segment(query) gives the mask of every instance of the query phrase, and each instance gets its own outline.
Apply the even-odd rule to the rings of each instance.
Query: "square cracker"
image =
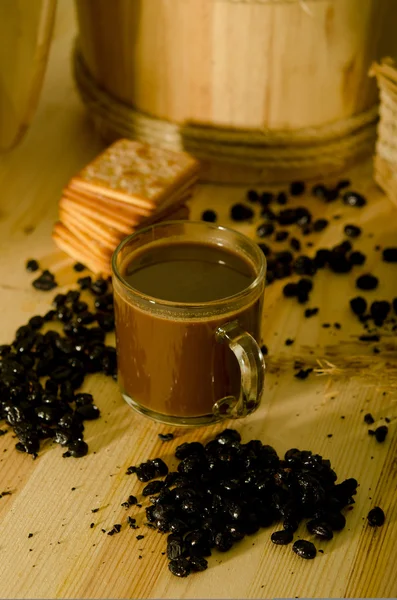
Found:
[[[69,184],[70,188],[87,194],[97,194],[145,208],[153,210],[168,197],[189,181],[193,182],[197,179],[199,170],[199,163],[188,154],[181,152],[174,152],[139,142],[125,139],[120,139],[113,144],[84,168],[77,176],[72,178]]]

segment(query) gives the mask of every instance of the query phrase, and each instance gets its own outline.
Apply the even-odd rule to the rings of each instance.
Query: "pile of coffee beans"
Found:
[[[90,393],[76,393],[88,374],[100,372],[116,379],[116,349],[105,344],[106,333],[114,329],[114,317],[113,298],[108,281],[101,279],[92,281],[90,277],[85,277],[79,282],[89,293],[94,310],[90,310],[87,302],[81,299],[81,290],[71,290],[64,294],[57,294],[53,300],[53,307],[43,316],[37,315],[32,317],[26,325],[20,326],[11,345],[0,345],[0,415],[12,428],[17,438],[16,449],[36,456],[43,440],[49,439],[67,448],[63,456],[81,457],[88,453],[88,447],[83,437],[84,421],[96,419],[101,415]],[[38,263],[32,259],[26,265],[29,271],[39,270]],[[50,277],[43,271],[46,280],[55,281],[54,275]],[[44,285],[46,292],[53,287]],[[59,325],[53,329],[51,322]]]
[[[239,432],[232,429],[226,429],[204,445],[198,442],[186,442],[176,448],[175,456],[179,461],[176,471],[169,471],[162,459],[157,458],[128,469],[128,473],[135,473],[140,481],[155,479],[146,485],[142,493],[150,499],[150,505],[145,509],[148,525],[163,533],[168,533],[167,550],[170,572],[182,578],[193,572],[205,570],[208,565],[207,559],[214,549],[226,553],[240,540],[264,528],[280,523],[282,528],[271,535],[271,541],[276,545],[290,545],[301,522],[305,522],[309,540],[297,539],[291,549],[302,558],[313,559],[317,552],[313,540],[331,540],[335,532],[342,530],[347,522],[342,509],[353,504],[358,484],[353,477],[336,484],[337,476],[329,461],[310,451],[291,449],[286,452],[284,458],[279,458],[275,449],[255,439],[243,444]]]
[[[266,283],[270,285],[277,280],[297,275],[302,277],[286,284],[283,289],[284,297],[297,300],[301,304],[306,304],[309,300],[313,285],[313,278],[319,270],[326,269],[338,274],[350,273],[356,266],[362,266],[366,261],[366,255],[352,247],[352,241],[360,237],[363,229],[351,223],[344,226],[343,233],[347,238],[335,246],[317,249],[312,257],[301,252],[302,242],[292,232],[305,236],[323,231],[330,224],[326,218],[315,219],[306,206],[277,209],[276,205],[287,205],[290,197],[299,197],[309,192],[303,182],[297,181],[291,184],[289,190],[275,193],[267,191],[261,193],[253,189],[249,190],[245,196],[249,204],[237,203],[231,207],[230,218],[234,221],[253,221],[255,213],[251,206],[259,207],[260,221],[256,228],[256,234],[259,239],[258,245],[267,258],[267,268]],[[367,313],[367,302],[362,296],[350,300],[350,306],[369,334],[377,333],[376,328],[389,325],[392,331],[397,331],[397,322],[393,312],[397,315],[397,298],[389,300],[378,300],[372,303]],[[341,201],[347,206],[361,208],[367,204],[366,198],[361,194],[351,189],[351,182],[345,179],[329,187],[322,184],[315,184],[310,191],[311,195],[326,203]],[[359,290],[368,291],[376,289],[379,284],[378,278],[369,272],[356,277],[356,286]],[[382,255],[383,262],[397,263],[397,247],[383,248]],[[217,216],[214,210],[203,211],[202,220],[216,222]],[[288,240],[290,250],[280,251],[268,242],[277,243]],[[318,308],[308,308],[303,312],[306,319],[318,315]],[[378,341],[365,335],[360,337],[360,341]],[[375,347],[373,352],[379,352],[379,348]],[[287,228],[293,227],[291,234]]]

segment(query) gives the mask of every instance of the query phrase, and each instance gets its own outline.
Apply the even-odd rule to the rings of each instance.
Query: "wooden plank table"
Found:
[[[348,513],[347,527],[330,542],[316,544],[325,551],[313,561],[302,561],[287,547],[273,547],[268,529],[245,539],[227,554],[213,554],[208,571],[180,580],[169,573],[164,555],[165,537],[142,526],[137,533],[125,526],[128,513],[119,505],[131,494],[142,490],[136,479],[125,475],[127,466],[161,454],[172,465],[172,451],[183,441],[208,439],[223,426],[189,430],[173,430],[136,415],[122,400],[115,382],[93,375],[84,387],[94,394],[103,416],[85,427],[90,453],[80,460],[62,458],[62,447],[46,445],[36,461],[15,451],[11,431],[0,438],[0,487],[13,493],[0,498],[0,594],[2,598],[133,598],[394,597],[397,593],[395,553],[397,529],[396,395],[383,373],[377,384],[367,377],[368,371],[349,378],[311,376],[305,381],[296,380],[287,360],[302,356],[312,360],[329,355],[342,368],[353,355],[369,355],[374,366],[383,358],[356,338],[363,330],[351,314],[347,301],[355,292],[356,274],[373,270],[380,278],[379,290],[367,293],[368,300],[396,297],[396,266],[383,263],[374,247],[396,244],[396,211],[371,180],[371,164],[363,164],[349,174],[357,189],[368,196],[368,206],[362,210],[346,207],[340,202],[325,205],[311,198],[306,201],[315,214],[330,217],[330,227],[310,239],[320,246],[340,242],[345,222],[361,223],[364,233],[354,246],[368,254],[366,265],[345,276],[324,271],[317,275],[309,306],[319,306],[319,315],[305,320],[302,305],[282,298],[283,281],[271,285],[266,292],[263,339],[269,348],[269,372],[266,385],[266,405],[244,421],[235,423],[245,440],[259,438],[282,453],[290,447],[308,448],[329,458],[340,479],[356,476],[360,484],[354,509]],[[69,71],[69,57],[75,29],[72,2],[60,2],[50,60],[39,110],[27,137],[15,151],[0,158],[0,238],[1,344],[11,341],[16,328],[34,314],[46,312],[52,295],[34,291],[23,265],[30,256],[55,272],[61,286],[68,289],[76,279],[69,259],[55,248],[50,238],[62,185],[103,147],[87,121]],[[208,207],[218,210],[220,223],[229,224],[228,213],[231,203],[244,198],[245,189],[202,185],[192,205],[193,219]],[[391,417],[389,436],[382,445],[369,436],[362,415],[370,411],[376,419]],[[379,504],[387,514],[385,526],[370,529],[365,518],[370,508]],[[172,430],[177,435],[175,441],[162,445],[156,434]],[[109,538],[100,528],[110,529],[114,523],[123,523],[121,534]],[[238,229],[254,236],[255,224],[247,224]],[[394,340],[389,335],[377,345],[382,349]],[[341,329],[321,327],[324,322],[341,324]],[[295,339],[293,346],[285,347],[285,338]],[[135,533],[146,535],[138,542]]]

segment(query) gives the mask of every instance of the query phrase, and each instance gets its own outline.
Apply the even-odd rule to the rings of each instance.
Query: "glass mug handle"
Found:
[[[233,321],[224,324],[216,329],[215,335],[218,342],[227,343],[230,349],[235,355],[239,364],[241,375],[241,385],[239,399],[232,396],[225,397],[217,401],[213,406],[213,412],[216,417],[221,418],[239,418],[244,417],[253,412],[257,409],[260,403],[264,385],[265,365],[261,351],[257,343],[254,338],[240,327],[237,321]]]

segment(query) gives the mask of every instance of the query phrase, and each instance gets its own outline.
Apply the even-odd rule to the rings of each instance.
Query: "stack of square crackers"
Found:
[[[114,143],[84,168],[79,174],[72,178],[64,190],[59,205],[59,220],[55,225],[53,231],[53,239],[58,246],[75,260],[84,264],[95,273],[111,274],[111,258],[115,249],[124,238],[141,228],[163,220],[188,219],[189,211],[186,202],[191,196],[198,178],[199,168],[198,162],[186,153],[177,153],[138,142],[122,139]]]
[[[371,74],[376,76],[380,94],[380,106],[379,110],[380,116],[378,127],[378,136],[376,146],[376,153],[374,159],[375,179],[392,201],[397,205],[397,91],[397,65],[395,61],[390,58],[385,58],[378,64],[374,64],[371,70]]]

